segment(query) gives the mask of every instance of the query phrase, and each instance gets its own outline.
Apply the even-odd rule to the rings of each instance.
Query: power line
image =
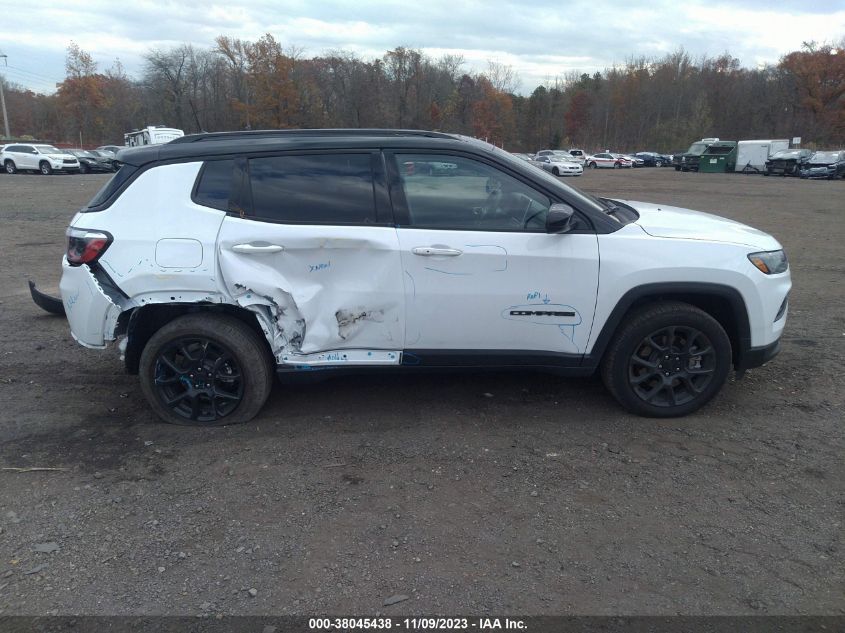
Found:
[[[56,88],[55,83],[50,81],[38,79],[15,73],[9,68],[8,77],[17,83],[19,82],[28,86],[32,86],[40,89],[45,87],[55,92]],[[4,68],[1,70],[5,71],[8,70]]]
[[[54,77],[43,75],[36,73],[10,65],[8,65],[8,68],[16,70],[17,72],[32,76],[38,78],[46,80],[50,82],[61,83],[64,79],[57,79]]]

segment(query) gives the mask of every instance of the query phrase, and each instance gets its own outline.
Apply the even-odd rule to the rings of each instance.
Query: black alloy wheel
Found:
[[[674,417],[688,414],[700,408],[713,398],[723,385],[731,368],[733,355],[730,339],[723,326],[711,315],[696,306],[676,301],[667,300],[644,305],[628,313],[604,353],[601,368],[602,380],[616,400],[631,413],[651,417]]]
[[[222,345],[206,338],[184,337],[173,341],[159,352],[155,365],[155,386],[157,394],[163,404],[185,420],[202,423],[214,422],[232,413],[238,406],[243,398],[244,388],[241,370],[233,354]]]
[[[716,365],[715,349],[706,335],[693,327],[683,326],[669,326],[652,332],[642,340],[630,357],[628,367],[628,382],[633,392],[646,403],[659,407],[672,407],[687,404],[704,392],[713,378]]]
[[[155,413],[165,422],[183,425],[216,426],[242,423],[251,419],[260,411],[271,391],[274,374],[274,358],[261,333],[242,320],[229,315],[209,311],[179,316],[158,329],[145,344],[141,352],[138,370],[142,392]]]

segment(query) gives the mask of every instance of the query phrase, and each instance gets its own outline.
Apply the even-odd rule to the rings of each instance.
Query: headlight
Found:
[[[755,267],[765,274],[777,274],[785,272],[788,268],[788,260],[783,250],[760,252],[749,254],[748,258]]]

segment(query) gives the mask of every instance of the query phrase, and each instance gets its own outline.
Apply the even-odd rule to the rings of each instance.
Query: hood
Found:
[[[738,222],[708,213],[681,208],[644,202],[630,201],[623,201],[641,214],[636,223],[648,234],[654,237],[711,241],[744,245],[757,250],[777,250],[782,247],[773,237],[766,233]]]

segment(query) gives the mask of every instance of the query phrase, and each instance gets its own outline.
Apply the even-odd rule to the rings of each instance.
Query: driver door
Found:
[[[463,352],[477,358],[480,351],[512,358],[519,352],[555,352],[567,355],[583,355],[593,318],[598,278],[598,247],[595,233],[546,234],[545,221],[552,200],[517,174],[511,174],[492,164],[461,155],[396,152],[387,156],[392,176],[391,193],[395,211],[405,290],[405,352]],[[427,168],[433,162],[455,164],[447,173]]]

